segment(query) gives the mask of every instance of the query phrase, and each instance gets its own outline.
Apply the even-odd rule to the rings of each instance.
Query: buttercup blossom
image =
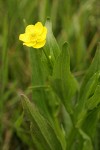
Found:
[[[44,46],[46,42],[47,28],[44,26],[43,26],[41,22],[38,22],[34,25],[28,25],[25,30],[25,33],[24,34],[20,34],[19,36],[19,40],[23,41],[23,45],[25,45],[29,47],[38,48],[40,48]]]

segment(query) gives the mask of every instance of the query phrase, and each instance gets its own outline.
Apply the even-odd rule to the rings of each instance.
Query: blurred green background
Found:
[[[69,42],[70,47],[71,63],[71,69],[75,76],[76,76],[79,81],[86,71],[91,62],[95,52],[97,45],[99,41],[100,31],[100,0],[0,0],[0,149],[2,146],[2,150],[24,150],[28,149],[28,143],[25,144],[22,139],[20,139],[16,132],[14,124],[21,112],[20,101],[19,97],[20,93],[25,93],[29,95],[31,91],[27,90],[28,87],[31,86],[31,76],[28,53],[27,47],[23,46],[19,39],[19,34],[24,32],[26,25],[30,24],[34,24],[40,20],[45,25],[46,18],[49,17],[51,18],[53,28],[53,32],[57,40],[60,48],[65,41]]]

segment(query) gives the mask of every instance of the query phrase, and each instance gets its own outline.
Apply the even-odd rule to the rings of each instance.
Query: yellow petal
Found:
[[[28,25],[25,30],[25,32],[31,34],[29,33],[34,34],[34,27],[35,29],[34,25]]]
[[[36,42],[31,42],[29,43],[23,43],[23,45],[25,45],[29,47],[34,47],[32,46],[36,45]]]
[[[35,25],[35,33],[40,35],[43,31],[43,26],[41,22],[37,22]]]
[[[33,44],[33,48],[40,48],[44,46],[46,42],[46,40],[45,40],[41,42],[37,42],[34,46]]]
[[[37,42],[41,42],[45,40],[46,38],[47,32],[47,28],[45,27],[43,27],[43,33],[42,31],[41,35],[38,36]]]
[[[30,41],[30,37],[29,34],[20,34],[19,36],[19,40],[23,41],[24,42],[29,42]]]
[[[29,47],[40,48],[44,46],[46,42],[47,28],[43,26],[41,22],[38,22],[34,25],[28,25],[25,30],[25,33],[24,34],[20,34],[19,39],[20,40],[24,42],[23,45],[25,45]]]

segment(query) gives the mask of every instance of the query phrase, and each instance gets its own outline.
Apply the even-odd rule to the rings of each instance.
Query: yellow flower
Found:
[[[46,42],[47,28],[44,26],[43,26],[41,22],[38,22],[34,25],[28,25],[25,30],[25,33],[24,34],[20,34],[19,36],[19,40],[23,41],[24,42],[23,45],[25,45],[29,47],[38,48],[40,48],[44,46]]]

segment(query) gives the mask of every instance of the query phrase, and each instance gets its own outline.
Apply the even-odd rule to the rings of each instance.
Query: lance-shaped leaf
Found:
[[[83,139],[83,146],[82,150],[93,150],[93,147],[91,139],[85,132],[80,129],[79,128],[79,132]]]
[[[28,117],[31,123],[31,130],[32,138],[36,148],[38,149],[36,150],[57,150],[55,149],[60,150],[65,150],[64,140],[63,143],[61,143],[60,138],[56,133],[54,129],[51,125],[39,112],[28,99],[27,97],[22,95],[22,101],[23,107],[27,117]]]
[[[87,73],[83,81],[80,92],[80,97],[79,100],[81,98],[85,87],[88,81],[93,75],[94,74],[99,71],[100,71],[100,44],[99,42],[97,49],[93,60],[90,66],[90,68],[89,68]]]
[[[49,18],[48,18],[45,24],[47,28],[47,35],[46,44],[44,48],[44,49],[48,56],[50,55],[52,59],[53,57],[53,59],[57,58],[58,54],[59,56],[60,51],[59,47],[55,38],[52,31],[52,23],[51,23]]]
[[[69,44],[65,43],[62,48],[62,50],[55,63],[53,72],[52,85],[53,88],[57,94],[60,98],[62,102],[66,108],[69,113],[72,113],[72,98],[74,95],[77,89],[78,85],[74,77],[71,73],[70,68],[70,58],[69,54],[68,45]]]
[[[82,125],[83,132],[84,130],[85,132],[86,133],[90,136],[93,141],[96,134],[97,126],[97,125],[99,118],[100,106],[96,108],[88,112],[88,113],[85,120],[84,121]]]
[[[56,40],[53,34],[52,29],[52,24],[49,18],[46,20],[46,21],[45,25],[47,29],[47,33],[46,42],[45,46],[41,49],[43,50],[42,53],[42,60],[44,64],[44,65],[47,69],[48,70],[50,75],[52,75],[53,67],[54,64],[56,59],[58,56],[60,52],[60,49]]]
[[[98,106],[99,103],[100,105],[100,86],[99,84],[96,88],[96,89],[93,96],[90,98],[88,100],[86,104],[87,109],[90,110],[91,110]]]
[[[93,95],[98,84],[100,76],[100,44],[98,44],[98,46],[95,56],[91,65],[83,81],[80,92],[79,100],[77,104],[76,111],[75,115],[78,117],[75,117],[77,121],[77,125],[80,126],[82,122],[86,115],[87,111],[86,105],[84,104],[86,104],[88,99]]]
[[[94,93],[99,81],[100,73],[98,72],[94,74],[89,80],[84,88],[82,96],[81,96],[77,106],[75,110],[76,110],[75,114],[74,114],[77,121],[77,126],[79,126],[83,123],[82,122],[85,118],[86,114],[88,110],[88,108],[87,104],[88,100]]]
[[[32,97],[35,102],[36,105],[38,106],[45,116],[47,116],[50,120],[50,113],[49,115],[48,110],[46,105],[46,101],[47,97],[46,98],[45,90],[44,86],[46,85],[46,81],[48,77],[48,72],[46,72],[46,69],[45,69],[43,64],[41,60],[42,51],[39,48],[39,50],[31,48],[30,49],[30,58],[31,64],[32,80],[32,96],[34,97]],[[36,87],[41,87],[39,88],[34,88]]]

